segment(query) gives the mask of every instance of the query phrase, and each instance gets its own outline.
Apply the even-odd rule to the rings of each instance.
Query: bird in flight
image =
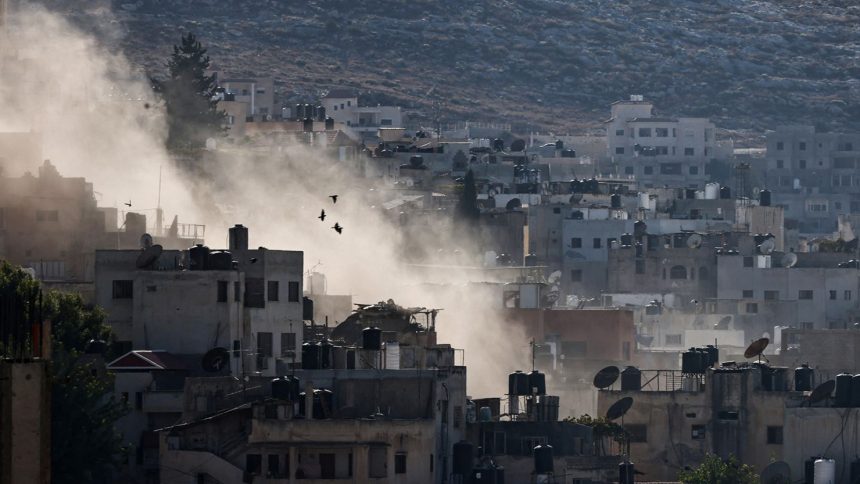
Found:
[[[333,203],[337,203],[337,201],[338,195],[330,195],[329,198],[331,198],[333,202]]]
[[[336,224],[332,227],[337,233],[341,234],[343,229],[344,228],[337,223],[334,223]]]
[[[131,207],[132,205],[131,200],[128,200],[130,201],[124,203],[126,206]]]
[[[321,212],[320,216],[318,218],[322,221],[324,221],[326,217],[326,214],[324,208]]]

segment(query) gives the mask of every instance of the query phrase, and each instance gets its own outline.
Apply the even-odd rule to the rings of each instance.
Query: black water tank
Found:
[[[836,407],[851,407],[851,389],[853,376],[846,373],[837,374],[836,381],[835,396],[834,398]]]
[[[720,199],[731,199],[731,189],[727,186],[722,186],[719,193]]]
[[[576,151],[572,149],[565,149],[561,151],[561,157],[564,158],[576,158]]]
[[[525,266],[528,267],[534,267],[538,266],[539,262],[537,255],[533,254],[529,254],[524,257]]]
[[[759,368],[761,377],[761,385],[763,390],[767,391],[771,391],[774,389],[773,380],[773,373],[770,367],[765,363],[758,362],[754,362],[751,366]]]
[[[621,391],[637,391],[641,390],[641,371],[633,366],[628,366],[620,373],[621,385]]]
[[[611,207],[611,208],[616,209],[620,209],[622,206],[622,200],[620,195],[618,194],[614,194],[610,197]]]
[[[318,344],[314,342],[307,342],[302,345],[302,369],[319,369],[320,365],[320,348]]]
[[[530,390],[528,394],[542,395],[546,395],[546,387],[545,374],[536,370],[535,370],[528,374],[528,381]]]
[[[247,250],[249,245],[248,228],[239,223],[228,229],[229,241],[228,249],[232,251],[237,250]]]
[[[293,401],[297,399],[300,393],[300,387],[298,378],[293,376],[283,376],[285,377],[277,378],[272,380],[272,397],[276,399]]]
[[[820,457],[812,457],[804,461],[804,484],[814,484],[814,462]]]
[[[210,250],[208,247],[202,244],[197,244],[188,250],[189,256],[189,270],[206,270],[208,266],[208,261]]]
[[[707,364],[706,362],[705,367],[714,367],[719,361],[719,352],[718,348],[713,345],[708,345],[704,347],[704,349],[708,356]]]
[[[313,130],[314,120],[310,117],[306,117],[303,121],[303,131],[306,132],[313,132]]]
[[[333,411],[333,392],[327,389],[315,389],[313,392],[313,419],[322,419],[331,418]]]
[[[587,193],[595,194],[599,193],[599,183],[597,179],[593,177],[587,181],[588,186]]]
[[[682,373],[687,374],[702,374],[704,369],[703,366],[702,353],[694,349],[690,349],[682,354]]]
[[[695,199],[695,189],[685,189],[685,198],[688,199]]]
[[[102,355],[106,353],[108,347],[107,343],[103,340],[97,339],[92,339],[88,341],[85,347],[85,354],[98,354]]]
[[[296,104],[294,108],[293,118],[297,120],[301,120],[305,118],[304,111],[304,105],[302,104]]]
[[[640,220],[634,223],[634,238],[639,238],[647,234],[647,224]]]
[[[795,369],[794,376],[794,387],[795,391],[811,391],[813,384],[812,380],[813,374],[813,370],[806,364],[802,364],[801,366]]]
[[[634,464],[631,462],[623,462],[619,464],[619,484],[632,484],[636,481],[634,479],[635,469]]]
[[[373,327],[367,327],[362,332],[362,348],[365,350],[374,350],[378,351],[381,350],[381,342],[382,332],[379,328]]]
[[[466,476],[470,475],[473,467],[473,445],[467,441],[461,441],[453,444],[453,458],[452,460],[453,474],[457,475]]]
[[[498,152],[499,151],[503,151],[504,149],[504,140],[498,138],[493,140],[493,150]]]
[[[325,340],[320,343],[320,369],[327,369],[332,368],[333,358],[333,349],[334,345],[328,340]]]
[[[316,120],[322,122],[326,120],[326,111],[325,107],[319,105],[316,109]]]
[[[582,182],[577,179],[574,180],[570,182],[570,187],[571,193],[581,193],[583,190]]]
[[[419,155],[414,155],[410,157],[409,162],[410,167],[416,169],[422,167],[424,164],[423,156]]]
[[[513,373],[509,374],[509,390],[508,394],[513,396],[528,395],[530,394],[529,383],[529,379],[528,375],[518,370]]]
[[[534,473],[539,475],[544,474],[549,474],[553,473],[553,448],[549,445],[539,445],[534,448]]]
[[[760,206],[771,206],[771,193],[769,190],[765,189],[761,190],[759,194],[759,198]]]
[[[625,233],[621,235],[620,240],[621,246],[625,246],[630,247],[633,243],[633,235],[632,235],[628,233]]]
[[[788,391],[789,389],[787,374],[787,367],[770,367],[772,387],[772,391]]]
[[[851,407],[860,407],[860,374],[855,374],[852,379],[851,396]]]
[[[334,130],[335,125],[335,121],[332,117],[327,117],[325,120],[325,130],[330,131]]]
[[[308,321],[312,321],[314,318],[314,303],[312,299],[307,297],[303,296],[302,301],[303,306],[302,308],[303,320]]]
[[[849,483],[854,484],[860,483],[860,459],[856,459],[850,463]]]
[[[233,262],[232,254],[228,251],[213,251],[209,253],[208,268],[210,270],[222,270],[220,271],[232,270],[232,260]]]
[[[564,149],[564,144],[562,140],[557,140],[555,143],[555,149],[560,151]]]

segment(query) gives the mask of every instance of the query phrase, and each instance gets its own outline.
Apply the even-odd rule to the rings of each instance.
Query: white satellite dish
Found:
[[[562,273],[561,271],[554,271],[549,275],[547,280],[550,285],[555,284],[561,279]]]
[[[688,247],[693,249],[698,248],[702,245],[703,239],[701,235],[694,233],[688,237],[686,242]]]
[[[768,238],[761,243],[758,247],[761,254],[768,255],[774,251],[775,247],[775,242],[773,238]]]
[[[795,266],[798,260],[797,254],[790,252],[785,254],[782,258],[781,262],[783,267],[789,268]]]

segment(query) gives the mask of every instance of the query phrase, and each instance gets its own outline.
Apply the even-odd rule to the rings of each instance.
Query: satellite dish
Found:
[[[520,199],[518,198],[514,198],[510,200],[509,200],[506,205],[506,210],[509,211],[513,211],[522,208],[522,203]]]
[[[210,350],[203,356],[201,364],[204,371],[211,373],[221,372],[223,368],[227,367],[229,363],[229,353],[227,349],[221,347],[217,347]]]
[[[766,255],[771,254],[774,250],[776,245],[774,239],[770,238],[763,241],[758,247],[760,253]]]
[[[513,152],[520,152],[524,151],[526,144],[524,140],[522,139],[516,139],[511,143],[510,147],[510,151]]]
[[[688,247],[693,249],[698,248],[702,245],[703,239],[701,235],[694,233],[688,237],[686,242]]]
[[[550,285],[555,284],[561,279],[562,273],[561,271],[553,271],[548,277],[547,281]]]
[[[808,398],[810,406],[814,403],[816,403],[824,400],[830,398],[835,388],[835,380],[827,380],[816,387],[811,393]]]
[[[769,338],[760,338],[752,343],[748,346],[744,353],[744,357],[748,359],[757,357],[761,355],[766,347],[768,346],[769,342]]]
[[[771,463],[763,469],[760,475],[760,480],[761,484],[790,484],[792,482],[790,478],[791,472],[789,464],[784,461],[777,461]]]
[[[784,255],[781,260],[782,266],[788,268],[793,267],[797,264],[798,258],[796,254],[792,252],[789,252]]]
[[[136,267],[139,269],[145,269],[151,265],[159,258],[163,251],[163,247],[159,244],[155,244],[143,250],[136,260]]]
[[[140,238],[140,246],[142,249],[146,249],[152,246],[153,244],[153,238],[150,234],[146,233],[144,233]]]
[[[597,389],[604,389],[610,387],[618,378],[620,374],[619,368],[615,366],[609,366],[600,370],[594,377],[593,384]]]
[[[606,413],[606,419],[611,421],[623,417],[632,406],[634,400],[630,397],[624,397],[613,404],[609,408]]]

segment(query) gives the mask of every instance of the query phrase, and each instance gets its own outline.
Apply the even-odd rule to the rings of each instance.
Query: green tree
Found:
[[[24,322],[28,320],[30,311],[38,311],[42,319],[51,321],[52,331],[51,378],[51,440],[52,482],[61,484],[105,481],[124,454],[114,423],[126,412],[126,405],[113,399],[112,379],[99,370],[98,357],[86,354],[87,343],[92,339],[108,341],[110,331],[102,311],[86,305],[79,295],[56,292],[43,293],[41,308],[30,306],[21,317]],[[23,271],[3,261],[0,267],[0,292],[7,295],[11,291],[25,296],[38,292],[39,284]]]
[[[226,115],[217,109],[216,92],[218,88],[215,74],[206,75],[211,63],[206,50],[192,32],[182,36],[179,45],[174,45],[172,54],[167,63],[169,78],[164,81],[153,79],[153,87],[164,99],[167,113],[168,127],[167,145],[173,152],[192,153],[204,148],[206,139],[223,134],[222,123]]]
[[[730,456],[729,459],[725,460],[713,454],[709,454],[699,466],[689,471],[682,471],[677,478],[684,484],[759,484],[759,477],[754,468],[748,465],[740,463],[734,456]]]
[[[473,171],[469,169],[464,179],[463,187],[457,207],[457,212],[460,219],[467,222],[478,220],[480,211],[477,205],[477,190]]]

